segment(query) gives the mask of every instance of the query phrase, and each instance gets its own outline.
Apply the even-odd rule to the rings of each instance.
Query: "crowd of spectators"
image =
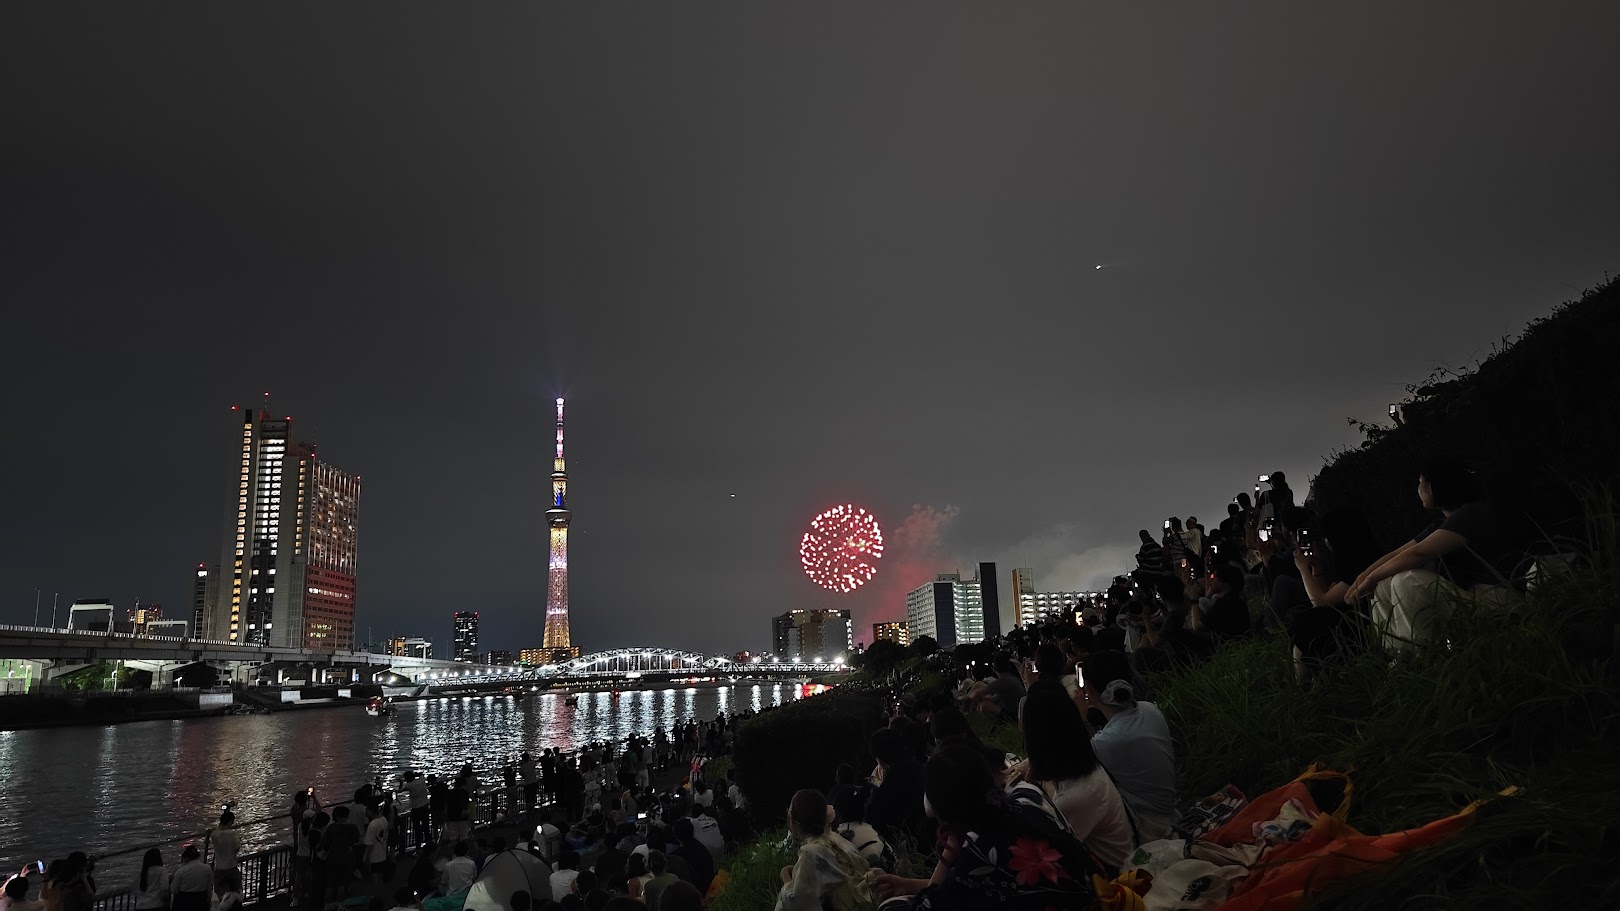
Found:
[[[552,748],[519,755],[481,775],[470,761],[446,776],[407,770],[385,783],[379,776],[339,803],[327,805],[312,787],[290,795],[285,837],[292,843],[291,906],[360,907],[373,911],[428,907],[465,896],[489,859],[509,849],[527,853],[547,870],[547,894],[518,896],[513,911],[601,908],[617,896],[639,908],[696,909],[713,882],[720,854],[750,833],[741,792],[730,779],[711,784],[700,774],[705,761],[729,752],[737,721],[753,713],[746,711],[705,722],[691,720],[621,744],[591,743],[570,756]],[[147,850],[130,890],[136,911],[231,911],[243,904],[240,837],[232,804],[225,806],[214,828],[180,849],[176,866],[167,867],[161,848]],[[8,878],[0,895],[0,911],[92,911],[96,903],[95,859],[77,851],[68,857]],[[490,826],[518,835],[477,837],[474,826]],[[670,776],[672,770],[680,785],[660,790],[654,783]],[[39,881],[36,897],[30,900],[31,880]]]
[[[1289,635],[1301,683],[1356,642],[1376,642],[1395,657],[1432,644],[1450,611],[1503,611],[1515,600],[1514,576],[1523,544],[1460,463],[1439,458],[1415,471],[1416,496],[1436,520],[1403,545],[1381,554],[1362,515],[1349,508],[1322,513],[1298,503],[1282,472],[1272,472],[1228,504],[1226,518],[1211,532],[1193,516],[1167,518],[1158,537],[1143,529],[1136,568],[1116,578],[1106,594],[1079,605],[1076,617],[1013,631],[989,646],[951,693],[928,694],[903,704],[869,742],[876,765],[865,782],[844,768],[827,792],[799,791],[787,811],[799,858],[783,871],[778,909],[1021,908],[1093,908],[1092,876],[1113,877],[1137,847],[1171,835],[1177,815],[1174,740],[1165,716],[1148,698],[1146,678],[1164,665],[1204,660],[1231,641],[1277,627]],[[1004,755],[980,742],[967,718],[974,712],[1019,728],[1023,756]],[[926,877],[895,871],[891,844],[911,845],[910,855],[938,858]]]

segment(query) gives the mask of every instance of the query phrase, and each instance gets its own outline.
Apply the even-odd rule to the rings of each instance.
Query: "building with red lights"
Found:
[[[294,438],[291,418],[273,418],[267,413],[235,409],[240,435],[236,441],[220,563],[209,573],[204,637],[241,643],[301,647],[316,650],[352,649],[356,592],[359,478],[318,459],[314,445]]]

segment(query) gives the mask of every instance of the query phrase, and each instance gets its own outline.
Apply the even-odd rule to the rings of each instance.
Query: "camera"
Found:
[[[1399,411],[1399,406],[1393,403],[1388,406],[1388,412],[1391,417],[1397,416]]]
[[[1258,483],[1269,483],[1269,474],[1263,474],[1258,476]]]
[[[1296,548],[1298,552],[1304,555],[1312,555],[1314,551],[1314,541],[1310,529],[1306,528],[1300,528],[1295,533],[1294,539]]]

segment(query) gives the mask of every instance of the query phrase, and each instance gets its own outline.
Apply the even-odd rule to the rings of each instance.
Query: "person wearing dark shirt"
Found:
[[[471,796],[462,780],[458,778],[452,787],[448,790],[445,800],[445,816],[444,839],[452,842],[466,839],[471,833],[470,808]]]
[[[922,804],[924,773],[923,765],[913,756],[902,735],[892,729],[884,728],[873,733],[868,746],[878,762],[873,774],[874,787],[868,799],[865,820],[882,834],[901,833],[910,834],[924,813]]]
[[[1297,531],[1294,557],[1307,605],[1289,612],[1287,624],[1293,648],[1296,680],[1305,686],[1321,664],[1340,653],[1340,630],[1354,612],[1345,597],[1351,585],[1380,555],[1364,516],[1355,509],[1341,509],[1324,514],[1314,528]]]
[[[1351,603],[1371,594],[1373,620],[1389,650],[1401,652],[1427,642],[1453,606],[1461,602],[1491,610],[1507,610],[1517,597],[1508,582],[1517,554],[1516,539],[1501,515],[1483,502],[1483,493],[1476,479],[1459,461],[1438,460],[1425,465],[1418,478],[1417,493],[1424,508],[1441,511],[1442,520],[1369,566],[1350,586],[1345,599]]]
[[[328,826],[320,847],[325,854],[324,865],[327,885],[340,897],[347,896],[358,861],[357,849],[361,840],[361,831],[351,820],[350,807],[340,806],[333,809],[333,822]]]
[[[1205,586],[1205,593],[1191,609],[1192,624],[1195,630],[1204,630],[1219,639],[1239,637],[1248,634],[1250,626],[1249,608],[1243,596],[1244,580],[1242,570],[1231,564],[1220,564],[1213,569]]]
[[[680,845],[672,851],[672,856],[682,859],[690,870],[689,882],[702,894],[706,895],[715,875],[714,859],[709,849],[696,839],[694,826],[689,818],[678,819],[673,828]]]

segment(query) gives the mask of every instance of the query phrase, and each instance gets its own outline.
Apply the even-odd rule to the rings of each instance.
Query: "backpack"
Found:
[[[847,825],[837,830],[838,834],[850,844],[853,849],[873,866],[892,873],[898,867],[898,857],[892,846],[880,839],[861,843],[855,843],[852,826]],[[872,847],[877,844],[882,844],[881,850],[877,852],[876,860],[872,859]]]

